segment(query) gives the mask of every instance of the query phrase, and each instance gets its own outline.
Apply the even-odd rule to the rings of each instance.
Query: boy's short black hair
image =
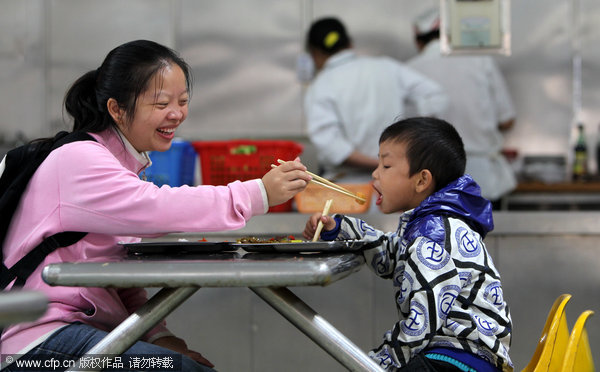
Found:
[[[451,124],[443,120],[430,117],[415,117],[401,120],[387,127],[380,136],[379,144],[390,141],[406,143],[407,149],[406,155],[409,163],[411,176],[424,169],[428,169],[432,174],[435,184],[436,192],[464,174],[466,165],[466,155],[461,137]]]

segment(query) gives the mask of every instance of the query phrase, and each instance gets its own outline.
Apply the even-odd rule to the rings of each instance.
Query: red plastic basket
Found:
[[[201,172],[202,184],[215,185],[225,185],[236,180],[242,181],[260,178],[271,169],[271,164],[277,164],[277,159],[292,160],[301,154],[304,146],[296,142],[285,140],[241,140],[215,141],[194,141],[192,144],[199,156]],[[269,212],[285,212],[291,210],[292,200],[283,204],[270,208]]]

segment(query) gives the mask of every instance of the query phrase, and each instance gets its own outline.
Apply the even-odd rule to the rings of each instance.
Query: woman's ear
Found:
[[[123,123],[124,111],[119,105],[117,101],[113,98],[109,98],[107,102],[107,109],[110,115],[119,128],[120,127],[121,127]]]
[[[424,169],[419,171],[416,184],[416,191],[419,193],[427,192],[428,193],[432,193],[435,189],[435,182],[431,173],[428,169]]]

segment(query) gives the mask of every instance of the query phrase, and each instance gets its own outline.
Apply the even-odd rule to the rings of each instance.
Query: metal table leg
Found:
[[[37,319],[43,315],[46,311],[48,306],[48,297],[41,292],[28,290],[13,290],[11,291],[0,292],[0,329],[5,326],[27,321],[32,321]]]
[[[85,355],[120,355],[130,347],[146,333],[198,290],[201,287],[182,287],[178,288],[163,288],[134,313],[131,315],[91,349]],[[79,371],[76,368],[68,371]]]
[[[351,371],[384,371],[359,348],[299,298],[286,288],[258,287],[249,288],[310,338],[339,362]]]

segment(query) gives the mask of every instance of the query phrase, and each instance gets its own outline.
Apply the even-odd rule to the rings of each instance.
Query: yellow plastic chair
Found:
[[[592,310],[587,310],[580,315],[576,322],[569,338],[562,370],[566,372],[586,372],[595,371],[591,349],[586,328],[586,323],[590,316],[594,314]]]
[[[561,294],[555,301],[549,313],[539,341],[536,347],[533,357],[522,372],[561,371],[569,337],[569,333],[565,310],[566,305],[572,296],[569,294]]]

